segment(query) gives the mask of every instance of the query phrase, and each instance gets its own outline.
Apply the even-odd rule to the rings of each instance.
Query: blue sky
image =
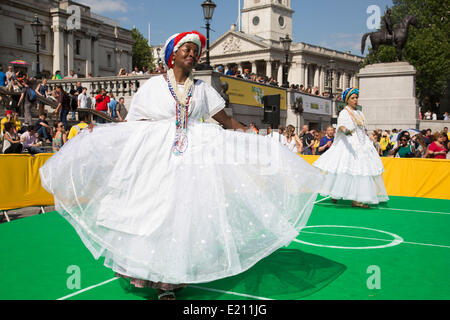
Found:
[[[369,6],[378,6],[383,14],[387,6],[392,7],[392,0],[291,0],[292,8],[295,12],[293,16],[293,42],[303,42],[341,51],[349,50],[354,54],[360,55],[360,48],[361,38],[363,34],[371,31],[366,24],[372,13],[366,13]],[[147,38],[148,34],[148,22],[151,26],[151,45],[163,44],[168,37],[177,32],[195,30],[205,33],[203,14],[201,6],[202,0],[78,0],[78,2],[89,5],[94,12],[120,21],[122,27],[130,29],[134,26]],[[213,0],[217,5],[210,27],[215,31],[211,33],[211,43],[228,30],[231,24],[236,23],[238,18],[238,0]]]

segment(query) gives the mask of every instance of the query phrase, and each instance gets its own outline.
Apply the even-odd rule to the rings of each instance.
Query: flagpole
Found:
[[[238,31],[241,31],[241,2],[242,1],[238,0]]]

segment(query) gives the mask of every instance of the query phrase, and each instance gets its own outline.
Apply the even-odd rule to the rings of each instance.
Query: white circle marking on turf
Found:
[[[323,247],[342,249],[353,249],[357,250],[364,249],[378,249],[390,247],[395,246],[400,244],[405,240],[399,236],[395,234],[386,231],[369,228],[353,226],[326,225],[319,225],[317,226],[305,226],[300,232],[304,229],[325,227],[332,228],[348,228],[368,230],[386,234],[392,236],[394,239],[390,243],[383,245],[378,246],[356,247],[346,247],[340,246],[324,245],[311,243],[304,241],[296,239],[294,241],[308,245]],[[351,237],[353,236],[338,235],[344,237]],[[389,241],[390,240],[379,239],[375,240]],[[366,238],[369,239],[371,238]]]

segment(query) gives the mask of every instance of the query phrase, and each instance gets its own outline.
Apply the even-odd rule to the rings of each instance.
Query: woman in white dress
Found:
[[[287,147],[290,151],[296,153],[300,153],[303,147],[303,144],[301,140],[295,132],[295,127],[289,124],[286,128],[285,133],[282,140],[282,144]]]
[[[336,204],[337,199],[352,200],[352,205],[359,207],[369,208],[369,204],[376,204],[389,200],[386,191],[382,175],[384,168],[376,149],[367,134],[365,126],[365,118],[362,112],[357,110],[359,91],[357,88],[348,88],[342,95],[342,99],[348,104],[339,114],[337,125],[337,131],[335,139],[330,149],[321,156],[313,165],[322,171],[325,175],[325,182],[320,194],[324,196],[330,196]]]
[[[95,258],[105,257],[105,265],[122,277],[131,278],[131,283],[139,287],[152,287],[159,290],[159,299],[175,299],[174,290],[192,283],[207,282],[241,273],[281,247],[289,244],[306,224],[323,179],[319,171],[275,141],[262,136],[224,129],[219,125],[201,122],[202,117],[212,117],[227,129],[247,129],[224,113],[225,102],[217,91],[203,81],[194,81],[192,72],[205,45],[205,37],[194,31],[173,35],[167,42],[163,53],[169,73],[152,77],[134,95],[127,118],[127,122],[99,125],[91,130],[84,130],[47,161],[40,171],[43,187],[54,195],[56,210],[70,222]]]

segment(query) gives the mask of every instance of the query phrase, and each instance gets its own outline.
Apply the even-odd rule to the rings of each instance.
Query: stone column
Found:
[[[266,61],[266,76],[270,79],[272,76],[272,61],[268,60],[270,61]]]
[[[74,37],[73,32],[69,31],[67,35],[67,44],[66,48],[67,62],[67,74],[69,74],[69,71],[74,69]]]
[[[352,79],[352,86],[357,87],[359,87],[359,83],[358,79],[359,80],[356,76],[356,74],[353,74]]]
[[[132,61],[132,53],[130,52],[128,52],[127,58],[128,56],[127,66],[127,70],[131,70],[127,72],[131,72],[133,70]]]
[[[116,74],[117,74],[122,66],[121,65],[121,60],[122,50],[118,48],[115,48],[115,64]]]
[[[240,70],[241,70],[242,75],[244,72],[245,67],[244,66],[245,63],[244,62],[240,62],[238,65]]]
[[[300,85],[301,83],[301,77],[299,63],[291,61],[289,67],[289,74],[288,79],[290,84]]]
[[[53,74],[59,70],[62,74],[64,71],[64,35],[62,26],[61,26],[57,24],[52,26],[52,27],[54,35],[53,56]],[[54,22],[55,24],[55,20],[54,18]]]
[[[87,78],[88,74],[92,72],[92,45],[91,36],[89,35],[87,35],[86,39],[85,37],[86,56],[86,62],[85,67],[86,69],[85,72]]]
[[[253,73],[257,74],[257,68],[256,61],[253,61],[251,62],[252,66],[251,73]]]
[[[337,90],[337,85],[336,87],[337,81],[337,73],[334,69],[332,72],[333,76],[332,89],[333,95],[335,94]]]
[[[321,94],[325,91],[325,68],[324,66],[320,66],[319,83],[319,90]]]
[[[93,53],[94,59],[94,71],[93,76],[96,77],[100,76],[99,73],[99,60],[100,62],[99,56],[100,58],[99,51],[99,42],[98,37],[94,37],[96,38],[93,38],[94,44],[94,55]]]
[[[300,63],[300,70],[299,68],[300,76],[300,81],[299,85],[305,85],[305,65],[304,63]]]
[[[278,70],[277,81],[280,86],[283,84],[283,63],[280,61],[278,65]]]
[[[321,87],[320,81],[320,77],[321,67],[318,65],[316,65],[315,76],[314,83],[315,81],[314,86],[317,86],[315,87],[319,88],[319,92]]]
[[[305,81],[304,85],[305,87],[305,91],[308,88],[309,84],[309,67],[311,67],[307,64],[305,64]]]
[[[243,73],[242,63],[241,62],[237,62],[238,70],[238,72],[239,70],[242,76]],[[214,69],[215,71],[215,68]]]

